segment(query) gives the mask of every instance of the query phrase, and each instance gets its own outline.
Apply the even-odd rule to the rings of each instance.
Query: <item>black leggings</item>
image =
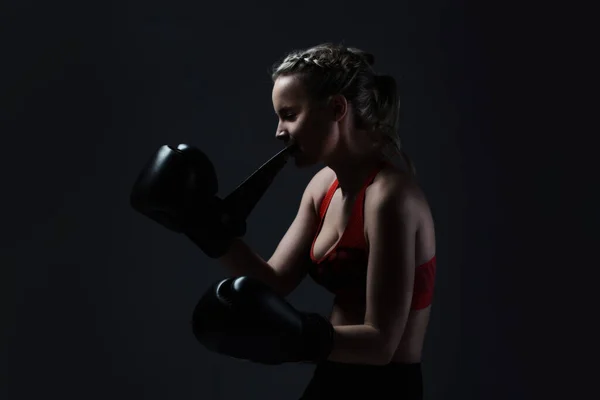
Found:
[[[332,399],[342,398],[346,396],[373,399],[388,399],[423,400],[423,383],[421,367],[420,363],[407,364],[399,363],[392,363],[382,366],[346,364],[327,361],[318,365],[311,380],[302,395],[301,400]]]

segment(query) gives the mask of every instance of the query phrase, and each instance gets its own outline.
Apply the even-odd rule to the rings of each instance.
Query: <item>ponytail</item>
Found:
[[[408,155],[403,149],[400,149],[400,153],[403,160],[411,176],[411,177],[416,178],[417,175],[416,168],[412,160]]]
[[[397,167],[407,172],[414,179],[417,175],[415,164],[409,156],[404,150],[398,135],[384,137],[385,143],[380,151],[383,158]]]

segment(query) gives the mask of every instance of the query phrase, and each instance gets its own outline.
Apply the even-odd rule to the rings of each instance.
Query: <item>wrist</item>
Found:
[[[334,328],[331,323],[324,317],[315,313],[305,313],[303,316],[304,321],[303,328],[304,347],[302,357],[303,361],[318,363],[327,360],[333,349]]]
[[[202,221],[195,219],[197,221],[189,226],[184,232],[187,237],[209,257],[214,259],[222,257],[229,251],[234,240],[234,238],[226,229],[224,225],[220,223],[212,217],[207,215],[207,217]]]
[[[243,236],[246,231],[246,225],[245,221],[239,221],[233,217],[223,209],[223,202],[219,197],[214,196],[198,204],[197,208],[188,214],[186,219],[188,223],[185,229],[185,233],[205,254],[211,258],[220,258],[226,255],[235,239]]]

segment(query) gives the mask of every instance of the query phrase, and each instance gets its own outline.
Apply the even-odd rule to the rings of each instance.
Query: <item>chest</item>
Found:
[[[359,235],[364,235],[363,222],[363,214],[362,210],[363,204],[359,204],[360,201],[359,196],[348,197],[342,196],[341,191],[338,189],[333,195],[329,204],[323,217],[313,244],[313,253],[314,259],[319,260],[323,258],[335,248],[344,237],[350,235],[354,236]]]

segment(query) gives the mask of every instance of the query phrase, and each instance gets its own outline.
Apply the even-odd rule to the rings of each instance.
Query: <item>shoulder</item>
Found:
[[[316,187],[330,186],[336,178],[335,172],[331,168],[327,167],[323,167],[314,175],[309,184]]]
[[[333,170],[328,167],[324,167],[317,172],[312,178],[309,182],[306,188],[306,192],[311,198],[315,205],[315,207],[322,202],[323,199],[328,190],[335,180],[336,176]]]
[[[374,217],[387,216],[391,217],[395,216],[403,218],[418,218],[427,207],[425,197],[417,183],[406,173],[393,168],[386,167],[376,177],[371,185],[367,188],[365,197],[364,210],[365,216],[367,220]]]

